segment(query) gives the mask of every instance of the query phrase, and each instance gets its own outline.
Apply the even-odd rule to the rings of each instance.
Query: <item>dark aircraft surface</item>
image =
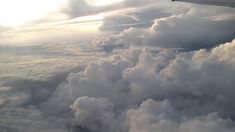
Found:
[[[222,6],[235,7],[235,0],[171,0],[174,1],[178,1],[187,2],[201,4],[213,5]]]

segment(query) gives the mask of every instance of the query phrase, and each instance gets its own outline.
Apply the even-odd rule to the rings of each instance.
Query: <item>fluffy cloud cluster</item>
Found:
[[[58,109],[69,110],[71,104],[76,119],[74,126],[80,127],[79,131],[115,131],[128,132],[141,131],[151,132],[155,131],[182,132],[192,131],[193,132],[221,131],[230,132],[234,131],[235,106],[233,102],[234,85],[235,63],[234,56],[235,44],[235,40],[230,43],[223,44],[210,50],[203,49],[189,52],[181,52],[165,50],[161,51],[130,49],[107,59],[98,60],[89,64],[84,71],[77,73],[72,73],[68,78],[68,83],[60,86],[49,101],[44,104],[55,106],[65,104]]]
[[[207,115],[193,118],[189,118],[185,117],[181,118],[177,118],[182,115],[181,114],[176,112],[175,111],[172,107],[167,100],[159,102],[150,99],[143,102],[138,109],[133,109],[128,111],[127,114],[127,119],[126,123],[128,124],[128,132],[153,132],[157,131],[170,132],[207,132],[209,131],[218,132],[222,131],[227,132],[231,132],[235,130],[232,126],[233,125],[231,120],[228,120],[222,119],[215,113],[211,113]]]
[[[162,0],[126,0],[122,3],[101,7],[95,7],[82,0],[70,0],[69,8],[64,10],[72,17],[91,15],[115,10],[119,15],[106,16],[103,25],[99,28],[103,31],[115,31],[115,35],[109,35],[93,40],[94,45],[109,53],[110,57],[91,61],[99,55],[95,54],[82,54],[76,52],[81,49],[73,44],[57,43],[50,48],[54,52],[47,52],[48,47],[36,47],[40,52],[27,53],[34,47],[24,48],[5,48],[3,54],[11,51],[17,55],[17,62],[14,55],[5,61],[6,55],[2,57],[5,62],[10,62],[7,66],[3,64],[2,79],[7,75],[34,78],[39,77],[45,79],[44,70],[50,74],[81,64],[87,65],[79,72],[70,74],[66,82],[61,84],[55,89],[56,85],[61,81],[66,74],[61,75],[47,83],[26,80],[11,82],[9,87],[0,87],[0,131],[7,131],[32,132],[36,131],[51,132],[63,132],[67,131],[86,132],[153,132],[157,131],[168,132],[222,132],[235,132],[235,118],[234,91],[235,81],[234,77],[235,71],[235,40],[231,42],[214,47],[220,43],[234,38],[234,17],[231,13],[234,9],[227,9],[216,7],[202,10],[195,6],[184,6],[176,4],[172,6]],[[155,50],[150,48],[139,49],[134,46],[148,46],[166,48],[182,48],[191,50],[190,52],[165,49],[161,50]],[[42,55],[42,57],[28,58],[29,55]],[[19,59],[21,54],[26,55],[27,58]],[[50,54],[49,59],[45,58],[44,54]],[[82,46],[91,50],[92,46]],[[131,9],[133,6],[135,9],[124,11],[124,9]],[[121,10],[121,14],[116,9]],[[19,70],[19,66],[21,71],[19,76]]]
[[[72,106],[72,108],[75,112],[75,116],[78,124],[82,126],[81,127],[85,128],[91,131],[95,131],[98,132],[98,131],[102,132],[111,130],[113,118],[114,117],[113,108],[113,104],[108,99],[104,98],[97,98],[81,97],[76,100]]]
[[[47,106],[41,107],[41,103],[48,100],[48,99],[60,83],[66,80],[69,73],[76,68],[76,72],[84,68],[79,64],[87,65],[85,62],[89,61],[89,58],[99,57],[94,54],[96,53],[91,53],[78,52],[78,45],[71,43],[62,43],[56,43],[56,46],[52,44],[25,45],[0,45],[0,132],[66,132],[69,130],[70,118],[73,118],[72,114],[62,114],[56,115],[56,107],[50,107],[51,112]],[[70,103],[66,103],[67,106]]]
[[[182,4],[174,3],[174,5],[169,6],[170,3],[164,2],[160,2],[157,6],[139,9],[135,11],[130,12],[126,12],[126,15],[115,15],[106,17],[103,24],[100,29],[103,30],[120,31],[114,35],[107,36],[98,43],[95,43],[95,45],[99,46],[106,51],[108,46],[108,51],[119,48],[121,47],[116,45],[121,41],[126,41],[121,45],[130,45],[143,45],[159,47],[164,48],[183,48],[188,50],[192,50],[204,48],[211,48],[219,44],[233,39],[235,33],[233,29],[235,28],[235,17],[233,13],[235,9],[227,9],[215,7],[210,7],[202,9],[196,6],[186,6]]]

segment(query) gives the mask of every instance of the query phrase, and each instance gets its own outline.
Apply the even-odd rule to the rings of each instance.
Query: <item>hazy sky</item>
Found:
[[[234,9],[226,7],[206,6],[201,5],[201,6],[182,3],[173,3],[167,0],[156,0],[158,1],[150,0],[145,1],[139,0],[87,0],[49,0],[51,1],[43,0],[22,0],[18,1],[14,0],[0,0],[0,37],[1,43],[7,43],[22,42],[24,43],[31,40],[43,40],[61,36],[65,38],[69,36],[75,35],[79,32],[98,32],[101,25],[102,25],[102,29],[122,30],[129,27],[143,27],[148,28],[153,22],[159,18],[168,18],[172,15],[180,15],[184,14],[187,18],[186,22],[190,23],[190,25],[198,25],[197,28],[202,28],[206,25],[198,20],[196,22],[192,19],[203,19],[210,21],[223,23],[228,22],[233,22],[234,18]],[[228,28],[223,26],[216,26],[216,28],[222,28],[222,30]],[[203,10],[198,9],[203,7]],[[109,20],[113,18],[115,20]]]
[[[235,132],[235,107],[234,103],[235,83],[235,8],[217,6],[193,4],[180,2],[172,2],[168,0],[0,0],[0,132],[108,132],[230,132]]]

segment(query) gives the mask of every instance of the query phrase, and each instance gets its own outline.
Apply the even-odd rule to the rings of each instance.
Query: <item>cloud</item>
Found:
[[[0,25],[0,33],[10,30],[11,29],[4,26]]]
[[[111,11],[116,9],[120,9],[121,7],[122,6],[118,4],[112,5],[103,6],[101,7],[89,5],[85,0],[68,0],[68,7],[64,9],[65,10],[63,11],[72,17],[79,17],[83,16],[92,15],[104,12]]]
[[[165,19],[161,20],[156,20],[152,27],[151,26],[152,31],[151,31],[145,35],[150,35],[149,41],[150,45],[156,45],[156,46],[160,43],[162,48],[163,47],[167,47],[180,48],[178,47],[189,49],[211,48],[212,47],[217,43],[217,44],[231,40],[234,38],[234,31],[229,29],[235,27],[234,22],[234,20],[222,21],[215,21],[207,19],[202,18],[198,18],[194,16],[189,16],[185,15],[187,16],[178,16]],[[167,38],[172,38],[170,39]]]
[[[87,65],[81,60],[89,61],[89,56],[93,59],[96,55],[93,53],[87,53],[78,52],[78,45],[73,43],[67,43],[62,42],[54,44],[48,43],[47,44],[29,45],[4,45],[0,46],[0,82],[0,131],[29,132],[35,132],[39,131],[48,132],[67,132],[74,117],[63,111],[64,113],[57,115],[58,112],[52,107],[48,107],[42,104],[51,97],[57,87],[61,82],[65,81],[68,75],[72,71],[77,71],[82,69],[82,65]],[[77,58],[79,53],[79,59]],[[57,111],[62,111],[61,109]]]
[[[13,131],[24,132],[30,132],[35,131],[35,132],[39,131],[48,132],[67,132],[68,129],[66,125],[65,126],[66,119],[52,118],[51,119],[43,117],[42,113],[34,108],[28,108],[30,109],[22,108],[2,108],[0,111],[0,131],[5,131],[9,132]]]
[[[235,109],[233,92],[235,67],[234,66],[235,62],[234,58],[235,40],[226,44],[222,44],[210,50],[203,49],[187,52],[182,52],[171,50],[162,50],[136,49],[132,48],[114,53],[109,57],[90,62],[82,71],[75,73],[71,73],[67,79],[68,82],[60,84],[50,97],[47,96],[48,100],[43,100],[35,107],[33,101],[23,108],[19,108],[29,100],[29,94],[15,93],[11,93],[18,99],[18,103],[12,107],[4,105],[0,110],[1,117],[0,119],[1,129],[11,131],[32,131],[36,130],[45,131],[62,131],[75,130],[83,132],[88,131],[118,131],[122,132],[143,131],[149,132],[159,130],[172,132],[197,131],[221,131],[230,132],[234,131],[234,111]],[[44,92],[40,91],[38,97],[44,96]],[[31,122],[27,128],[28,122]],[[30,97],[30,100],[34,98]],[[8,125],[10,121],[11,125]]]
[[[69,8],[65,11],[68,13],[72,16],[89,15],[87,14],[94,12],[92,13],[96,12],[94,10],[96,9],[91,8],[93,7],[89,5],[83,0],[78,0],[80,1],[76,0],[69,0]]]
[[[192,118],[183,117],[182,119],[178,118],[180,115],[180,113],[175,112],[171,105],[167,100],[158,102],[150,99],[145,101],[140,105],[140,107],[136,109],[132,109],[127,112],[127,117],[126,122],[128,126],[128,132],[143,132],[141,131],[152,132],[158,130],[158,131],[179,132],[189,132],[187,131],[196,132],[206,132],[210,131],[219,132],[221,131],[230,132],[234,131],[234,128],[231,127],[232,123],[231,120],[222,119],[215,113],[211,113],[207,115],[198,117]]]
[[[122,15],[116,15],[119,13],[111,15],[110,15],[104,18],[104,22],[102,26],[99,28],[103,31],[123,31],[124,29],[133,28],[146,28],[151,27],[151,26],[154,22],[155,19],[161,19],[159,18],[169,17],[169,16],[183,13],[187,12],[188,9],[184,7],[180,8],[165,9],[169,7],[163,4],[167,3],[165,2],[159,2],[160,4],[154,6],[141,8],[138,8],[134,10],[130,11],[124,12],[126,14]]]
[[[130,12],[126,12],[126,17],[121,17],[118,15],[109,16],[104,19],[104,22],[100,29],[103,30],[119,31],[119,33],[112,35],[107,36],[102,40],[100,44],[96,42],[96,46],[100,46],[102,48],[106,51],[108,46],[109,52],[116,48],[120,49],[120,45],[124,45],[126,45],[121,47],[127,47],[132,45],[136,45],[153,46],[163,48],[184,48],[188,50],[192,50],[204,48],[211,48],[219,44],[227,41],[231,41],[234,37],[235,32],[234,31],[235,26],[234,24],[235,20],[233,15],[234,9],[220,8],[213,8],[211,7],[204,10],[196,6],[186,6],[182,4],[176,4],[175,6],[171,6],[163,4],[151,7],[141,8],[135,11]],[[113,38],[115,40],[108,41]],[[119,42],[123,42],[122,44]]]
[[[149,0],[145,1],[141,0],[120,0],[120,2],[117,1],[107,5],[99,6],[95,6],[91,4],[89,4],[89,1],[85,0],[68,0],[67,5],[68,3],[67,7],[63,11],[72,17],[78,17],[82,16],[98,14],[99,13],[104,13],[119,10],[123,10],[133,8],[143,8],[152,5],[160,5],[165,4],[170,2],[171,1],[157,0]]]
[[[146,1],[140,0],[125,0],[124,3],[124,5],[129,6],[136,6],[151,5],[151,4],[154,5],[161,4],[162,2],[166,2],[165,0],[144,0]],[[170,1],[167,1],[167,3],[168,2]]]
[[[132,27],[136,25],[139,26],[137,25],[141,25],[141,23],[140,23],[136,20],[134,20],[136,19],[129,16],[119,15],[115,15],[117,16],[110,16],[105,18],[104,21],[103,26],[100,27],[100,30],[104,30],[105,31],[109,30],[113,31],[117,30],[118,31],[122,31],[124,29]]]
[[[149,132],[159,130],[173,132],[200,131],[204,132],[209,131],[221,131],[230,132],[234,131],[234,126],[233,121],[235,117],[234,113],[235,107],[233,103],[234,97],[233,95],[234,91],[233,87],[235,81],[233,77],[235,70],[234,63],[235,65],[234,57],[235,39],[234,41],[218,46],[210,50],[203,49],[187,52],[180,52],[167,50],[159,51],[133,49],[129,49],[105,59],[98,60],[90,63],[83,71],[76,73],[71,73],[68,78],[68,83],[60,86],[50,100],[56,100],[53,102],[46,102],[50,105],[55,106],[62,103],[64,107],[57,107],[62,110],[66,108],[69,112],[69,105],[73,110],[76,121],[75,126],[82,131],[119,131],[123,132],[126,131],[130,132],[135,131],[145,131]]]
[[[235,56],[235,40],[223,44],[219,43],[234,39],[234,21],[232,13],[233,9],[215,8],[200,9],[196,6],[171,6],[153,0],[141,1],[128,0],[118,5],[111,5],[104,7],[94,7],[83,1],[71,0],[69,8],[65,10],[73,17],[88,15],[121,9],[136,8],[117,15],[113,14],[105,18],[101,30],[106,31],[114,31],[114,34],[97,37],[90,45],[82,46],[77,42],[67,43],[63,42],[53,45],[13,47],[6,47],[2,46],[1,59],[4,63],[1,71],[1,83],[5,82],[4,87],[0,86],[0,131],[9,131],[30,132],[34,131],[57,132],[71,131],[88,132],[139,132],[143,131],[150,132],[158,131],[179,132],[199,132],[218,131],[231,132],[235,130],[234,122],[235,118],[234,92]],[[68,75],[67,82],[63,80],[66,74],[58,74],[58,77],[50,78],[57,73],[61,73],[82,64],[82,68]],[[85,47],[92,52],[94,46],[100,50],[91,53],[77,52]],[[19,49],[25,51],[24,54],[15,50]],[[189,50],[178,50],[174,48],[184,48]],[[32,48],[43,52],[33,52]],[[100,51],[109,52],[106,54],[100,53]],[[149,7],[152,2],[157,4]],[[18,79],[13,81],[13,77]]]
[[[123,72],[123,78],[129,82],[130,92],[133,97],[138,102],[145,99],[152,98],[159,99],[167,97],[168,98],[173,98],[172,101],[180,107],[178,108],[185,107],[189,108],[183,112],[189,114],[195,113],[196,115],[206,113],[215,109],[217,109],[220,114],[234,118],[234,114],[231,110],[235,108],[231,104],[234,97],[229,93],[233,92],[233,84],[234,62],[231,55],[227,55],[232,58],[224,58],[220,51],[220,50],[229,49],[226,47],[234,47],[234,40],[232,43],[223,45],[219,47],[213,49],[209,52],[205,50],[201,50],[197,51],[181,53],[170,57],[162,53],[158,55],[156,59],[154,56],[148,53],[143,53],[139,59],[139,63],[134,67],[125,69]],[[189,107],[191,101],[196,102]],[[185,102],[181,100],[189,100],[189,102]],[[220,108],[219,105],[223,105],[223,108]],[[230,48],[231,53],[234,48]],[[196,107],[200,108],[198,111]],[[174,98],[175,94],[177,96]]]
[[[89,130],[90,131],[98,131],[96,132],[110,131],[111,129],[114,115],[113,110],[113,106],[112,102],[109,101],[109,99],[101,98],[93,98],[85,97],[81,97],[77,99],[71,107],[75,112],[75,115],[78,126],[79,125],[83,128],[85,128]]]

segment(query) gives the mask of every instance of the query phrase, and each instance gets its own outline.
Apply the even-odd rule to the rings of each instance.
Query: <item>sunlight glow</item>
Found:
[[[63,6],[65,2],[65,0],[0,0],[0,25],[7,26],[20,26],[28,22],[35,20],[37,20],[44,17],[50,13],[54,12]]]
[[[111,5],[117,3],[119,3],[125,0],[86,0],[87,3],[93,6],[106,6]]]

